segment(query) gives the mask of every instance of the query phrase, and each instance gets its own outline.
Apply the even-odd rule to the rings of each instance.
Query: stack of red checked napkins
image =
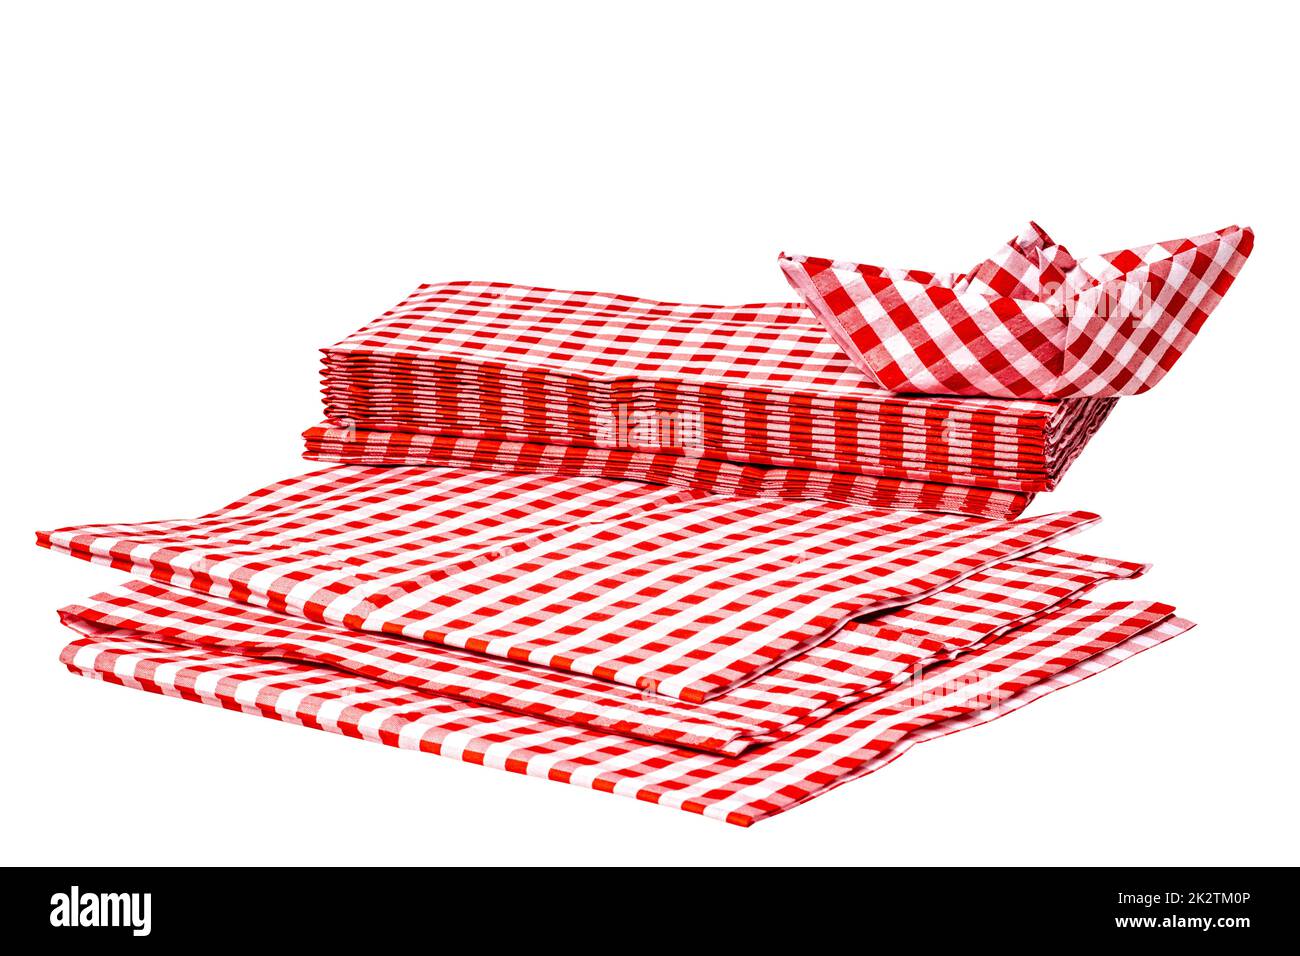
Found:
[[[325,423],[306,432],[309,456],[339,464],[260,489],[202,518],[66,528],[37,534],[41,546],[136,574],[138,579],[59,612],[77,636],[61,655],[71,672],[134,688],[650,801],[746,826],[881,767],[915,743],[984,723],[1189,629],[1167,603],[1090,600],[1092,588],[1142,574],[1143,565],[1064,551],[1058,542],[1097,519],[1084,511],[1018,518],[1035,492],[1051,489],[1113,407],[1116,395],[1149,389],[1182,354],[1251,251],[1249,229],[1123,251],[1081,264],[1035,226],[969,273],[941,275],[785,256],[783,268],[810,305],[693,306],[483,282],[422,286],[395,309],[324,352]],[[1105,311],[1100,281],[1148,282],[1149,300],[1125,286],[1115,292],[1124,314]],[[932,392],[987,388],[1005,396],[892,393],[893,379]],[[1131,323],[1135,303],[1154,324]]]
[[[886,388],[897,391],[1032,398],[1134,395],[1151,389],[1175,365],[1229,289],[1254,248],[1253,230],[1235,224],[1212,233],[1144,245],[1077,259],[1033,222],[969,272],[940,274],[802,256],[781,256],[785,275],[855,366]]]
[[[763,304],[728,307],[664,303],[616,295],[463,282],[420,287],[400,305],[324,352],[324,396],[328,421],[305,432],[309,458],[346,463],[454,465],[649,480],[711,492],[814,498],[859,504],[936,509],[994,516],[1019,515],[1035,492],[1052,488],[1111,410],[1113,399],[1017,400],[890,394],[852,365],[810,311],[801,304]]]
[[[1147,602],[1095,603],[1083,596],[1101,582],[1140,575],[1143,566],[1063,551],[1055,543],[1096,519],[1081,511],[1014,520],[715,495],[638,482],[441,468],[345,466],[283,481],[198,519],[84,527],[39,533],[42,546],[148,577],[62,610],[62,620],[79,635],[61,655],[70,671],[114,683],[646,800],[746,825],[880,767],[916,742],[976,725],[1107,667],[1190,627],[1166,605]]]

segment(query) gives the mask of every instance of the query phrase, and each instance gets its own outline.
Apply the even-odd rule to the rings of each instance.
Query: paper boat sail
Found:
[[[786,277],[854,363],[889,391],[1027,398],[1132,395],[1151,389],[1178,360],[1231,285],[1254,245],[1252,229],[1233,225],[1213,233],[1076,259],[1032,222],[995,255],[966,273],[941,274],[782,254],[779,260]]]

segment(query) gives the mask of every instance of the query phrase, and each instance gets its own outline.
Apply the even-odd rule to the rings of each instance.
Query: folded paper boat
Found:
[[[890,391],[1023,398],[1109,397],[1142,393],[1156,384],[1178,360],[1231,285],[1254,245],[1252,229],[1233,225],[1212,233],[1077,259],[1032,222],[996,254],[967,273],[941,274],[782,254],[780,261],[786,277],[854,363]]]

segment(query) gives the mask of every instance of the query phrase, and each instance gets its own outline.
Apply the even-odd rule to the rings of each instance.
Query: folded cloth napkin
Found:
[[[250,657],[322,665],[404,687],[679,746],[737,755],[759,744],[787,737],[832,712],[909,678],[926,667],[970,652],[1009,630],[1023,626],[1106,581],[1141,575],[1146,567],[1048,548],[993,566],[902,608],[851,621],[839,633],[724,695],[702,704],[689,704],[592,678],[405,638],[349,630],[217,598],[206,598],[155,582],[135,581],[59,611],[65,625],[86,634],[108,627],[167,642],[207,647]]]
[[[993,257],[964,274],[940,274],[781,254],[780,263],[786,277],[856,366],[889,391],[1030,398],[1119,396],[1142,393],[1156,384],[1178,360],[1230,286],[1253,248],[1253,231],[1236,225],[1207,234],[1077,259],[1032,222]]]
[[[391,310],[324,351],[322,376],[326,418],[336,425],[378,431],[684,454],[747,465],[841,472],[1022,492],[1049,490],[1109,410],[1110,399],[1055,401],[893,395],[852,365],[807,308],[794,302],[723,306],[660,302],[630,297],[483,282],[454,282],[422,286]]]
[[[734,756],[677,747],[394,684],[381,678],[298,661],[251,657],[198,641],[172,640],[186,634],[191,622],[185,613],[174,616],[167,642],[110,621],[102,624],[75,618],[67,622],[83,635],[65,647],[60,658],[72,673],[129,687],[407,749],[436,753],[450,758],[668,806],[746,827],[884,766],[918,742],[977,726],[1116,664],[1190,628],[1168,605],[1129,602],[1105,605],[1075,600],[984,643],[981,647],[833,713],[791,735]],[[246,621],[237,612],[215,627],[236,642],[244,636]]]
[[[910,511],[873,510],[815,502],[710,496],[642,483],[450,469],[338,467],[276,483],[198,520],[74,527],[38,534],[38,543],[74,556],[146,574],[157,580],[359,630],[410,637],[591,676],[690,702],[708,700],[829,636],[858,615],[910,603],[1003,559],[1028,552],[1098,519],[1085,511],[1008,521]]]

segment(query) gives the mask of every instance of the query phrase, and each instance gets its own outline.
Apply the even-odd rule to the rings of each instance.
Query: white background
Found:
[[[2,854],[5,862],[60,864],[570,862],[1209,864],[1298,863],[1295,406],[1300,230],[1296,198],[1294,26],[1236,4],[956,6],[943,12],[811,3],[518,4],[54,4],[8,4],[0,44],[3,97],[4,543]],[[55,608],[122,581],[122,574],[35,549],[34,528],[196,515],[275,479],[304,471],[297,434],[318,419],[317,351],[390,306],[421,281],[478,278],[716,302],[790,299],[775,258],[780,250],[942,270],[964,268],[989,253],[1031,216],[1079,254],[1249,223],[1258,231],[1256,253],[1183,362],[1152,394],[1125,400],[1056,493],[1037,499],[1033,512],[1085,507],[1106,517],[1077,547],[1156,564],[1148,577],[1104,593],[1169,600],[1201,626],[1137,659],[985,727],[923,745],[887,769],[747,831],[661,808],[76,679],[61,669]]]

